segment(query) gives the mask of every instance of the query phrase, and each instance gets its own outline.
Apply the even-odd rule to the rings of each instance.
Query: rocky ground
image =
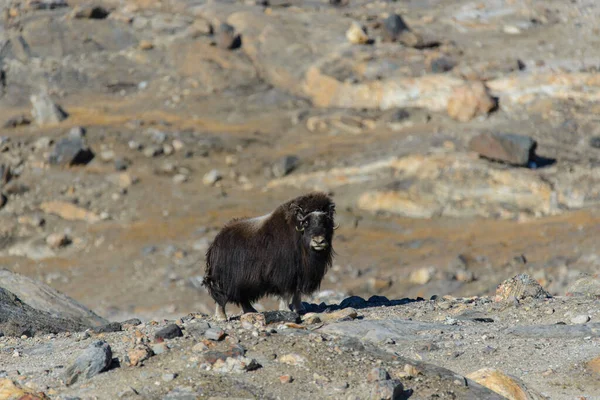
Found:
[[[560,399],[595,396],[595,299],[600,293],[593,280],[598,266],[600,133],[596,124],[600,94],[598,31],[599,4],[591,0],[389,1],[332,0],[328,1],[149,1],[1,0],[0,61],[0,248],[0,309],[6,316],[0,367],[11,382],[56,396],[112,398],[118,394],[162,399],[204,396],[297,398],[300,389],[327,398],[369,397],[377,379],[367,382],[366,375],[377,363],[402,384],[410,398],[486,398],[476,385],[456,385],[453,374],[468,375],[487,366],[510,375],[534,392]],[[200,315],[212,314],[214,304],[201,286],[206,249],[222,225],[232,217],[264,215],[283,201],[312,189],[329,191],[336,202],[340,226],[333,241],[337,256],[319,291],[306,302],[336,306],[352,296],[421,300],[357,306],[358,321],[280,328],[281,321],[255,333],[236,319],[222,325]],[[59,380],[70,361],[97,338],[108,342],[121,366],[66,387]],[[154,331],[168,323],[181,324],[184,337],[166,341],[172,349],[149,359],[142,368],[127,368],[124,356],[137,342],[154,344]],[[206,370],[205,351],[224,351],[239,343],[262,368],[236,375]],[[523,272],[543,286],[552,299],[493,301],[499,283]],[[190,334],[190,324],[207,322],[227,332],[225,340],[202,344],[203,333]],[[139,317],[141,325],[127,324],[118,332],[81,334],[85,328]],[[305,364],[282,370],[279,356],[301,354]],[[275,308],[274,299],[265,299],[255,306],[261,311]],[[278,381],[283,373],[293,377],[289,385]],[[463,315],[483,315],[482,322]]]

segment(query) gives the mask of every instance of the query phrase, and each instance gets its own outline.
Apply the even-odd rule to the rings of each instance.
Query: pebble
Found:
[[[276,178],[280,178],[285,176],[289,174],[299,166],[300,162],[299,157],[292,155],[286,155],[273,164],[271,168],[273,174]]]
[[[215,184],[222,179],[222,175],[221,174],[218,170],[214,169],[204,175],[203,180],[204,185],[209,186],[211,186]]]
[[[392,14],[386,18],[383,23],[383,35],[384,41],[388,41],[393,42],[397,40],[399,35],[406,31],[410,30],[407,25],[401,16],[396,14]]]
[[[39,93],[41,94],[31,96],[30,100],[32,104],[32,110],[31,112],[35,120],[38,125],[56,124],[66,119],[68,115],[59,105],[55,103],[47,93]]]
[[[147,360],[154,355],[153,351],[145,344],[138,344],[133,348],[128,351],[125,357],[126,362],[130,366],[140,366],[143,362],[143,361]]]
[[[590,316],[586,315],[577,315],[571,319],[571,322],[574,324],[584,324],[590,321]]]
[[[236,34],[234,27],[226,23],[221,23],[218,29],[217,36],[216,40],[217,46],[223,49],[232,50],[241,47],[241,36]]]
[[[65,371],[65,382],[67,386],[74,384],[82,378],[89,379],[98,374],[106,370],[110,365],[112,361],[112,351],[110,345],[104,341],[95,341],[89,345]]]
[[[224,339],[226,334],[225,331],[219,328],[209,328],[204,332],[204,336],[208,339],[214,341],[220,341]]]
[[[183,333],[180,327],[176,324],[170,324],[165,327],[155,332],[155,338],[158,339],[172,339],[174,338],[183,336]]]
[[[171,145],[176,152],[178,152],[184,149],[185,145],[181,140],[177,139],[176,139],[174,140],[173,140]]]
[[[280,382],[283,384],[289,383],[293,382],[294,379],[293,378],[291,375],[283,375],[279,377]]]
[[[262,366],[254,359],[249,358],[247,357],[241,356],[236,358],[230,357],[226,358],[224,361],[220,359],[215,362],[213,366],[213,369],[218,372],[226,372],[241,373],[256,370]]]
[[[423,267],[410,273],[409,278],[410,283],[422,285],[429,283],[433,278],[435,276],[436,270],[434,267]]]
[[[100,153],[100,159],[105,162],[109,162],[114,160],[116,156],[115,152],[112,150],[105,150]]]
[[[77,137],[70,135],[60,139],[55,145],[48,158],[49,163],[55,165],[67,166],[78,165],[83,165],[89,163],[95,156],[93,151],[87,146],[83,137]]]
[[[175,373],[166,373],[162,375],[162,380],[165,382],[170,382],[174,380],[178,375]]]
[[[306,358],[300,355],[295,353],[290,353],[292,354],[288,354],[278,357],[278,361],[285,364],[297,366],[306,364],[307,361]]]
[[[172,179],[173,183],[177,184],[181,184],[187,182],[188,180],[188,176],[183,174],[175,174]]]
[[[371,383],[373,382],[385,380],[389,380],[390,379],[390,375],[389,374],[386,370],[382,368],[377,367],[372,369],[371,370],[367,375],[367,382]]]
[[[369,42],[369,37],[366,32],[365,28],[359,24],[355,22],[353,22],[350,27],[346,32],[346,37],[350,43],[355,44],[365,44]]]
[[[66,234],[62,233],[52,233],[46,237],[46,244],[51,248],[56,249],[67,246],[71,241],[69,237]]]
[[[497,104],[490,94],[486,86],[481,82],[475,81],[454,89],[449,99],[447,106],[447,112],[450,117],[461,122],[467,122],[480,115],[485,115],[491,111]]]
[[[169,349],[169,348],[165,342],[161,342],[163,343],[159,343],[153,344],[151,348],[152,348],[153,353],[157,355],[160,354],[167,352]]]
[[[149,158],[156,157],[162,154],[163,154],[163,147],[161,146],[149,146],[143,150],[143,154],[147,157]]]
[[[380,381],[375,382],[372,389],[370,399],[385,400],[399,399],[403,398],[404,393],[404,389],[402,384],[399,380],[395,379]]]

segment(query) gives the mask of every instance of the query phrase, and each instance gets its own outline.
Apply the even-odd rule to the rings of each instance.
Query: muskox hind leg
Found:
[[[304,313],[306,310],[302,304],[301,298],[301,294],[299,292],[295,292],[293,296],[292,301],[292,307],[295,312],[300,313]]]
[[[227,316],[225,310],[225,306],[224,306],[217,304],[216,307],[215,315],[215,319],[219,321],[227,321]]]
[[[251,304],[248,300],[241,302],[243,313],[256,313],[257,311]]]

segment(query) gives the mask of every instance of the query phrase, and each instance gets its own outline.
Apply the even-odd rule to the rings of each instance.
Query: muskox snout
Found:
[[[314,236],[311,238],[311,242],[310,244],[313,249],[319,251],[319,250],[323,250],[328,247],[328,244],[324,236]]]

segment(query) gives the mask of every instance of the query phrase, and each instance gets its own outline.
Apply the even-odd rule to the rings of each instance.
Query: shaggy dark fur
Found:
[[[313,192],[287,201],[261,220],[253,219],[235,219],[226,224],[216,237],[206,253],[207,260],[205,276],[203,282],[216,303],[223,307],[228,303],[248,306],[265,295],[287,296],[295,293],[310,294],[318,289],[325,274],[331,265],[334,252],[332,246],[335,206],[329,196],[320,192]],[[318,251],[311,247],[311,238],[324,236],[327,247]],[[315,211],[322,212],[310,214]]]

